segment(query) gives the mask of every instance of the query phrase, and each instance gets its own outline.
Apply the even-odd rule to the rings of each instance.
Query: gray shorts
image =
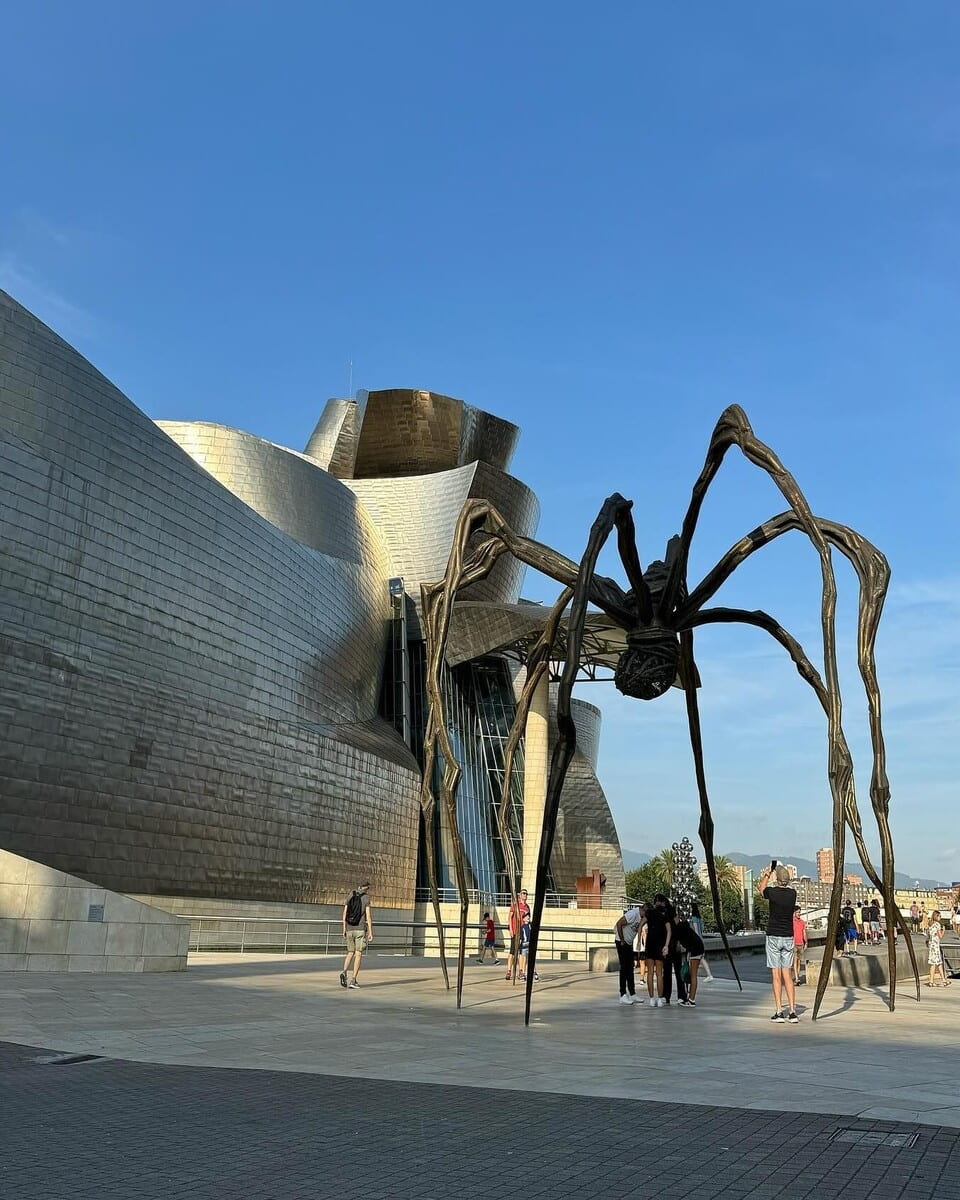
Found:
[[[766,940],[766,963],[769,968],[790,969],[793,965],[795,945],[793,937],[771,936],[767,935]]]

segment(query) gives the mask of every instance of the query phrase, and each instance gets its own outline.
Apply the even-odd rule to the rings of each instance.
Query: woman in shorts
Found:
[[[665,959],[669,958],[671,931],[665,912],[658,905],[658,900],[666,901],[666,897],[656,896],[652,904],[646,905],[646,935],[645,944],[647,987],[650,1007],[663,1007],[666,1003],[664,986]]]

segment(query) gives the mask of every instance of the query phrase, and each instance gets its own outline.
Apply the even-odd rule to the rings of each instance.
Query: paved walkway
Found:
[[[66,1066],[37,1065],[37,1051],[0,1046],[0,1108],[3,1112],[0,1192],[13,1200],[427,1200],[474,1200],[504,1194],[551,1200],[640,1197],[646,1200],[777,1198],[831,1200],[956,1200],[960,1195],[960,1134],[932,1127],[688,1105],[366,1080],[313,1074],[148,1065],[107,1060]]]
[[[960,1129],[960,985],[943,990],[922,989],[921,1003],[903,986],[896,1013],[889,1014],[881,992],[832,989],[816,1024],[809,1021],[810,988],[798,988],[799,1026],[771,1025],[771,992],[764,984],[718,981],[702,986],[697,1010],[619,1006],[614,975],[590,975],[578,965],[546,965],[535,995],[531,1028],[522,1025],[522,988],[512,988],[494,966],[468,968],[463,1007],[459,1014],[434,961],[371,956],[357,992],[339,988],[339,961],[308,956],[201,955],[181,974],[126,976],[6,974],[0,977],[0,1036],[9,1041],[146,1062],[221,1067],[250,1067],[407,1081],[766,1108],[926,1122]]]
[[[547,965],[535,996],[533,1025],[522,1025],[522,995],[494,967],[469,967],[462,1011],[444,990],[436,962],[371,956],[358,991],[344,991],[337,981],[338,962],[317,957],[194,956],[184,974],[141,976],[0,974],[0,1038],[12,1044],[0,1060],[0,1111],[6,1113],[0,1137],[8,1145],[0,1194],[15,1197],[275,1197],[478,1196],[507,1185],[531,1196],[710,1196],[931,1197],[960,1200],[960,986],[923,992],[919,1006],[906,986],[893,1015],[878,992],[833,990],[817,1023],[808,1020],[809,989],[799,988],[801,1025],[771,1025],[769,987],[720,979],[702,987],[697,1010],[618,1005],[615,979],[563,964]],[[38,1048],[105,1057],[65,1066],[41,1064]],[[43,1160],[50,1187],[43,1191],[32,1172]],[[156,1172],[147,1185],[136,1172]]]

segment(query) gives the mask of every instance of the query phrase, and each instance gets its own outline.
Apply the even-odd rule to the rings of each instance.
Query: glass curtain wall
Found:
[[[505,748],[516,709],[511,677],[503,659],[485,658],[445,671],[443,684],[448,733],[463,772],[457,796],[457,820],[463,845],[468,887],[486,897],[509,892],[507,861],[495,816],[503,794]],[[411,725],[411,746],[422,766],[424,733],[426,724],[425,649],[423,642],[410,642],[409,649]],[[449,829],[440,802],[439,783],[443,762],[438,756],[433,788],[437,801],[433,833],[440,888],[457,889]],[[511,789],[512,803],[508,823],[516,863],[522,856],[523,740],[515,754]],[[422,890],[429,887],[422,827],[417,884]]]

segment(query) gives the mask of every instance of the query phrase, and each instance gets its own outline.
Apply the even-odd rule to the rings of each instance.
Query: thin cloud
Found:
[[[68,300],[54,288],[18,260],[15,255],[8,252],[0,255],[0,287],[68,341],[94,339],[99,332],[100,322],[93,314]]]

